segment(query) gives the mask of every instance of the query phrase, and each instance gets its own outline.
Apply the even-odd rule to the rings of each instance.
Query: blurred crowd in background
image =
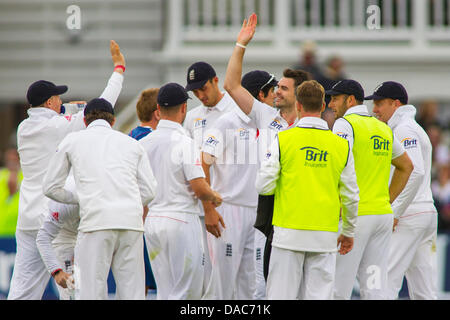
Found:
[[[450,128],[448,115],[450,110],[450,105],[445,105],[436,100],[429,99],[422,101],[410,101],[417,109],[416,120],[427,132],[433,147],[432,162],[432,178],[431,185],[436,207],[439,213],[438,228],[438,233],[450,233]],[[16,137],[13,133],[8,147],[1,152],[0,167],[0,237],[14,237],[18,212],[19,190],[22,179],[19,157],[14,142]],[[330,56],[322,63],[318,63],[316,46],[314,42],[305,42],[302,46],[299,61],[291,67],[307,71],[327,90],[339,81],[349,77],[346,73],[344,60],[338,56]],[[331,129],[335,120],[332,110],[327,107],[322,116]]]

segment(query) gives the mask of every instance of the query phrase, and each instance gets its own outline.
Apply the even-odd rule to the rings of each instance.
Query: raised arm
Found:
[[[254,102],[254,98],[241,84],[243,56],[244,58],[245,48],[254,35],[257,23],[257,18],[256,14],[252,14],[249,18],[244,20],[241,30],[238,36],[236,45],[233,51],[228,64],[224,84],[224,88],[230,95],[236,103],[245,114],[250,114]]]
[[[112,104],[113,108],[116,103],[122,89],[123,77],[124,69],[117,66],[123,66],[125,69],[125,59],[122,53],[118,44],[114,40],[110,40],[110,50],[112,61],[113,61],[114,69],[113,73],[110,78],[106,87],[100,97],[105,99]]]

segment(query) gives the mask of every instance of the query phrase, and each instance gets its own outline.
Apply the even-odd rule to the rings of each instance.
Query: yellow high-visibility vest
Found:
[[[358,216],[369,215],[377,215],[392,214],[392,209],[390,204],[389,185],[390,170],[392,157],[393,135],[392,131],[389,126],[375,118],[370,116],[363,116],[356,114],[351,114],[344,117],[352,126],[354,134],[353,152],[357,182],[360,193],[360,199],[358,207]]]
[[[312,128],[302,128],[297,127],[278,133],[281,171],[275,192],[275,198],[273,220],[273,225],[285,228],[306,230],[338,232],[338,228],[340,208],[339,190],[338,186],[341,174],[348,160],[349,148],[348,141],[334,134],[330,131]]]

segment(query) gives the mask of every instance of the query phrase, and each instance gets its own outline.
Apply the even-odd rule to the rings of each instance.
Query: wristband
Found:
[[[236,46],[240,47],[244,49],[246,49],[246,46],[241,44],[237,42],[236,41]]]
[[[63,270],[60,268],[58,269],[57,269],[54,271],[53,271],[51,275],[53,276],[51,277],[53,277],[61,271]]]
[[[125,66],[121,65],[118,65],[114,67],[114,70],[118,68],[120,68],[124,71],[122,72],[125,72]]]

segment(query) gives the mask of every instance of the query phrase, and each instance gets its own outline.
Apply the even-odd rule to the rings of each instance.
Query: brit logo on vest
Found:
[[[389,140],[377,135],[373,135],[370,139],[373,146],[373,150],[374,150],[373,154],[377,156],[387,156],[388,154],[390,142]]]
[[[320,168],[324,168],[327,167],[327,163],[329,154],[328,151],[319,149],[311,146],[307,146],[300,149],[301,151],[305,151],[305,161],[304,165],[310,167]]]

